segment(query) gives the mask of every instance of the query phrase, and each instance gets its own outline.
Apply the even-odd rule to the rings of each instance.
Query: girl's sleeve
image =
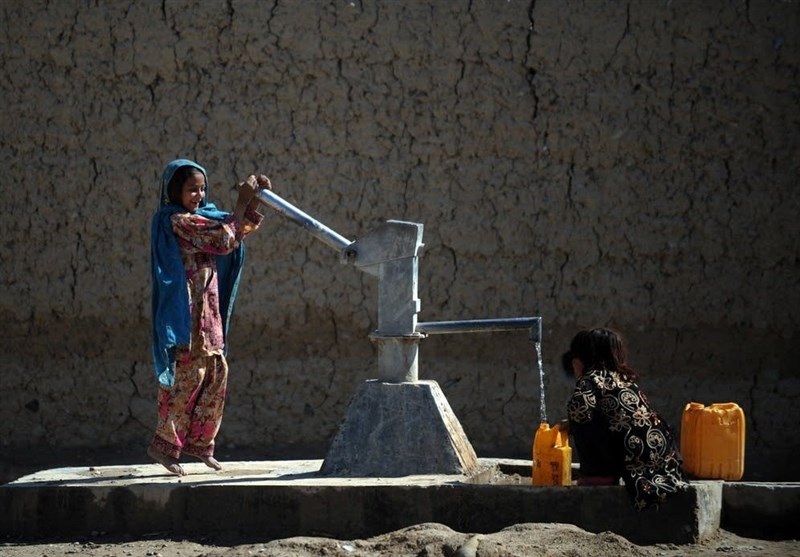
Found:
[[[256,202],[251,202],[247,207],[239,231],[239,235],[237,238],[241,240],[251,233],[258,229],[264,219],[264,215],[257,211],[256,207],[260,204]]]
[[[577,382],[575,388],[567,406],[568,416],[570,422],[578,424],[583,424],[591,421],[594,409],[597,404],[597,399],[595,391],[591,382],[586,377],[581,377]]]
[[[195,253],[202,252],[217,255],[225,255],[231,253],[238,245],[241,233],[234,220],[230,217],[222,221],[212,220],[197,214],[187,213],[179,213],[172,216],[172,226],[182,250]]]

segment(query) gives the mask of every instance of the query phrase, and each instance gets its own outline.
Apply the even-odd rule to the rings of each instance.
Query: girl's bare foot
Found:
[[[162,465],[170,472],[177,475],[182,476],[186,475],[186,473],[178,463],[177,459],[168,456],[161,453],[152,447],[148,447],[147,452],[148,456],[158,463]]]
[[[197,456],[197,458],[203,462],[207,466],[217,471],[222,470],[222,465],[212,456]]]

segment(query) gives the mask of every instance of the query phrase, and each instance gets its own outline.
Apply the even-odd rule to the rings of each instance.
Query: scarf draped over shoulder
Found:
[[[187,211],[184,207],[170,203],[168,185],[177,170],[182,167],[189,166],[199,169],[203,174],[206,184],[206,196],[195,213],[210,219],[221,220],[229,215],[208,202],[208,179],[205,169],[191,160],[179,159],[171,162],[166,166],[161,179],[159,208],[153,217],[151,225],[152,316],[152,348],[156,379],[164,386],[172,386],[174,382],[176,347],[190,343],[190,315],[187,279],[177,239],[172,229],[171,217],[176,213]],[[242,241],[231,254],[216,256],[220,305],[225,345],[227,351],[227,333],[241,274],[245,253],[244,245]]]

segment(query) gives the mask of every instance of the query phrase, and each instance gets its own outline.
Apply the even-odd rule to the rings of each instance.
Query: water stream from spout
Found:
[[[539,376],[540,400],[540,423],[547,423],[545,399],[544,374],[542,359],[542,353],[541,342],[537,341],[535,344],[537,359],[537,364]]]

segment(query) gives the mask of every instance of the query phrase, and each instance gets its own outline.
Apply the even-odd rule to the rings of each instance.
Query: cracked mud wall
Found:
[[[426,249],[420,263],[421,321],[538,315],[543,319],[547,418],[562,419],[571,384],[559,370],[559,356],[578,327],[611,325],[625,332],[649,397],[676,429],[686,402],[739,402],[747,416],[747,478],[799,479],[789,459],[800,449],[798,359],[800,164],[800,45],[800,3],[793,0],[640,3],[500,0],[411,2],[5,2],[0,9],[2,117],[0,127],[4,207],[0,304],[5,352],[0,367],[0,460],[6,465],[38,451],[119,449],[141,459],[153,427],[155,386],[149,352],[149,220],[157,204],[157,179],[165,163],[178,156],[196,159],[210,171],[210,200],[232,209],[232,185],[250,172],[268,170],[279,194],[351,240],[390,218],[424,223]],[[376,355],[367,337],[376,325],[377,286],[373,279],[338,263],[337,254],[273,213],[260,232],[248,241],[248,261],[230,335],[230,390],[218,450],[245,450],[260,458],[322,457],[358,384],[376,375]],[[480,456],[527,457],[540,413],[535,354],[522,333],[430,337],[421,344],[420,378],[437,380]]]

